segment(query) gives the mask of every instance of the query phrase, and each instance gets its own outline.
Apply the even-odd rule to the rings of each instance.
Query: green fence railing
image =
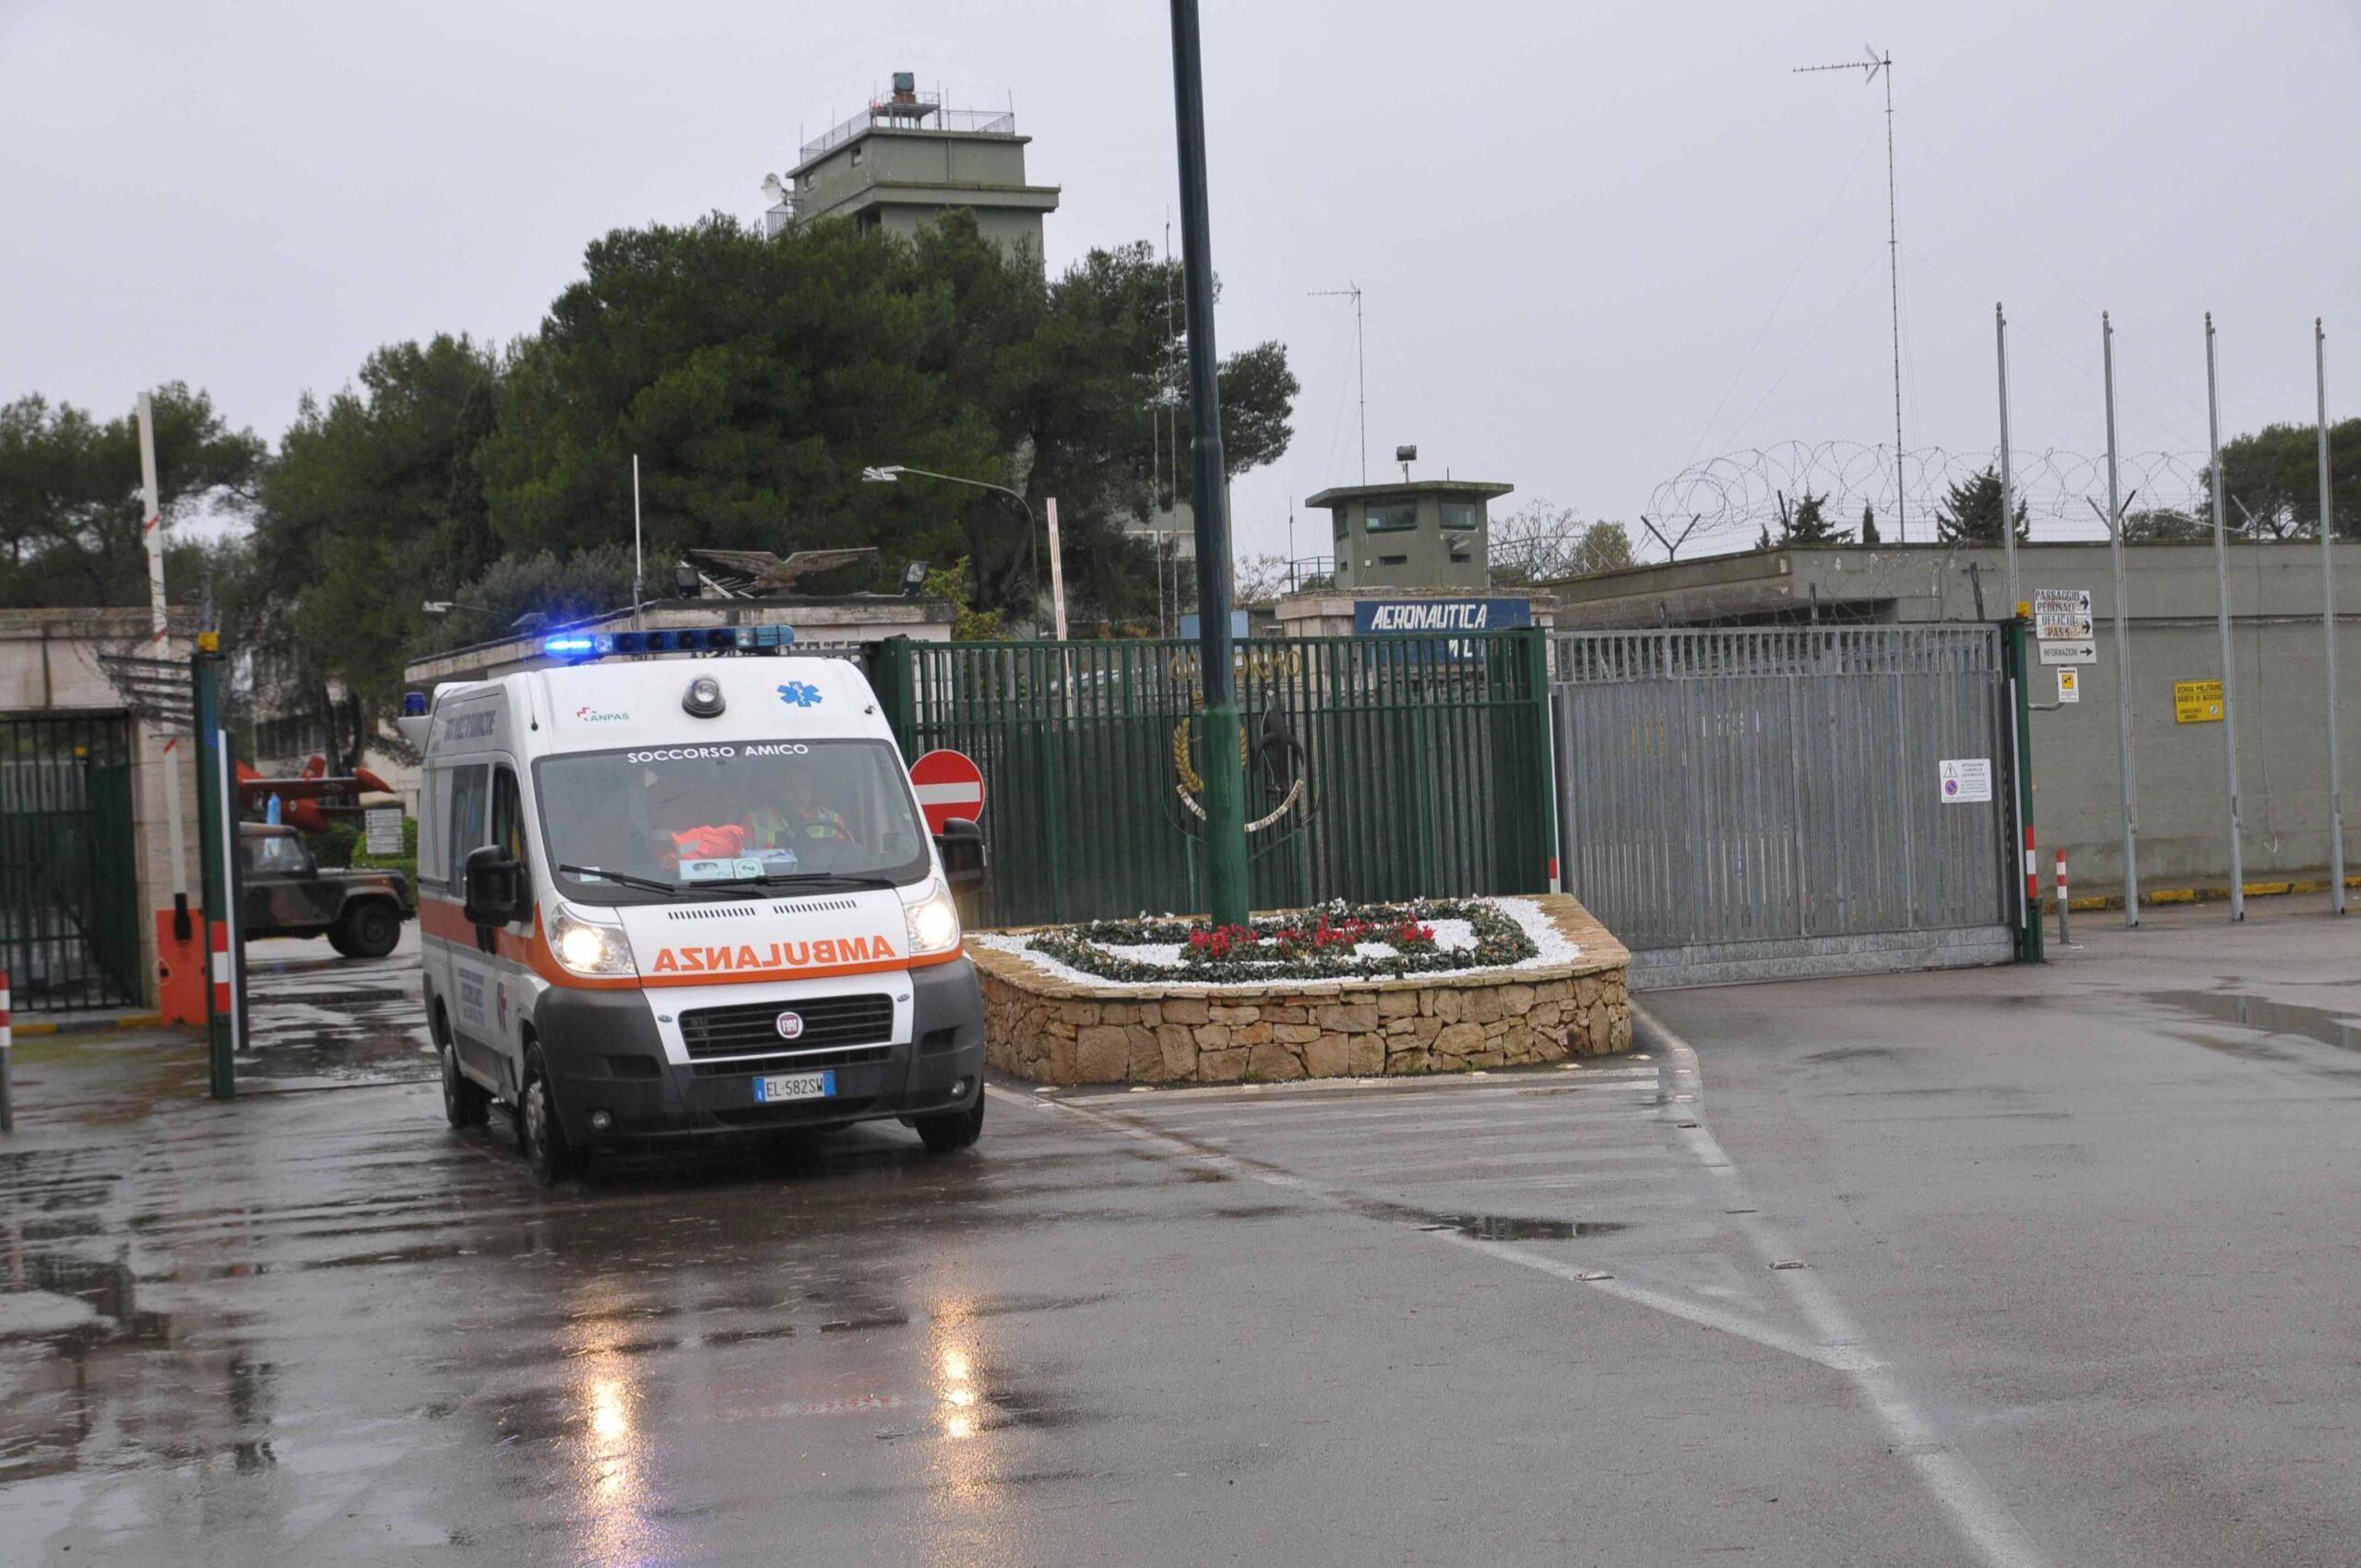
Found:
[[[1553,853],[1545,643],[1536,630],[1468,636],[1252,639],[1237,644],[1235,679],[1246,734],[1251,895],[1258,909],[1316,902],[1544,891]],[[1199,811],[1204,761],[1197,644],[1177,640],[928,644],[896,640],[872,646],[868,670],[906,754],[955,748],[983,770],[992,878],[979,912],[984,924],[1005,925],[1203,909],[1204,879]]]
[[[134,844],[130,725],[116,716],[0,717],[0,968],[9,976],[16,1010],[29,1013],[138,1003],[143,993],[139,903]]]

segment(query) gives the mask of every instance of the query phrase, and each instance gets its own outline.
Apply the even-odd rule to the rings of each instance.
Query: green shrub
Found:
[[[352,864],[361,836],[354,827],[339,823],[333,823],[321,832],[303,834],[303,838],[315,863],[323,869],[341,869]]]

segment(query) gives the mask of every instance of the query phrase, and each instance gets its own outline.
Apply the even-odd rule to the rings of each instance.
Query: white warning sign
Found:
[[[1987,802],[1992,799],[1991,763],[1988,757],[1945,759],[1939,762],[1941,798],[1945,804]]]

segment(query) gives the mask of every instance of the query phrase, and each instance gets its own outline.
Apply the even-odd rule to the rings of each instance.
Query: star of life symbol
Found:
[[[807,683],[798,681],[781,684],[777,689],[783,701],[803,708],[821,703],[822,695],[816,687]]]

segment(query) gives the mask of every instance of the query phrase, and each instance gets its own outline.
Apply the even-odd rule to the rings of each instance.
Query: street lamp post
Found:
[[[1024,511],[1028,520],[1027,541],[1029,579],[1037,617],[1039,599],[1038,559],[1037,541],[1038,523],[1029,503],[1022,493],[1010,487],[969,478],[946,474],[902,464],[863,468],[861,478],[865,483],[896,483],[905,474],[927,478],[996,493],[1014,500]]]
[[[1243,924],[1250,915],[1240,721],[1233,688],[1228,499],[1220,417],[1206,168],[1201,42],[1197,0],[1170,0],[1182,237],[1183,281],[1193,443],[1193,480],[1204,742],[1204,830],[1210,914],[1218,925]]]

